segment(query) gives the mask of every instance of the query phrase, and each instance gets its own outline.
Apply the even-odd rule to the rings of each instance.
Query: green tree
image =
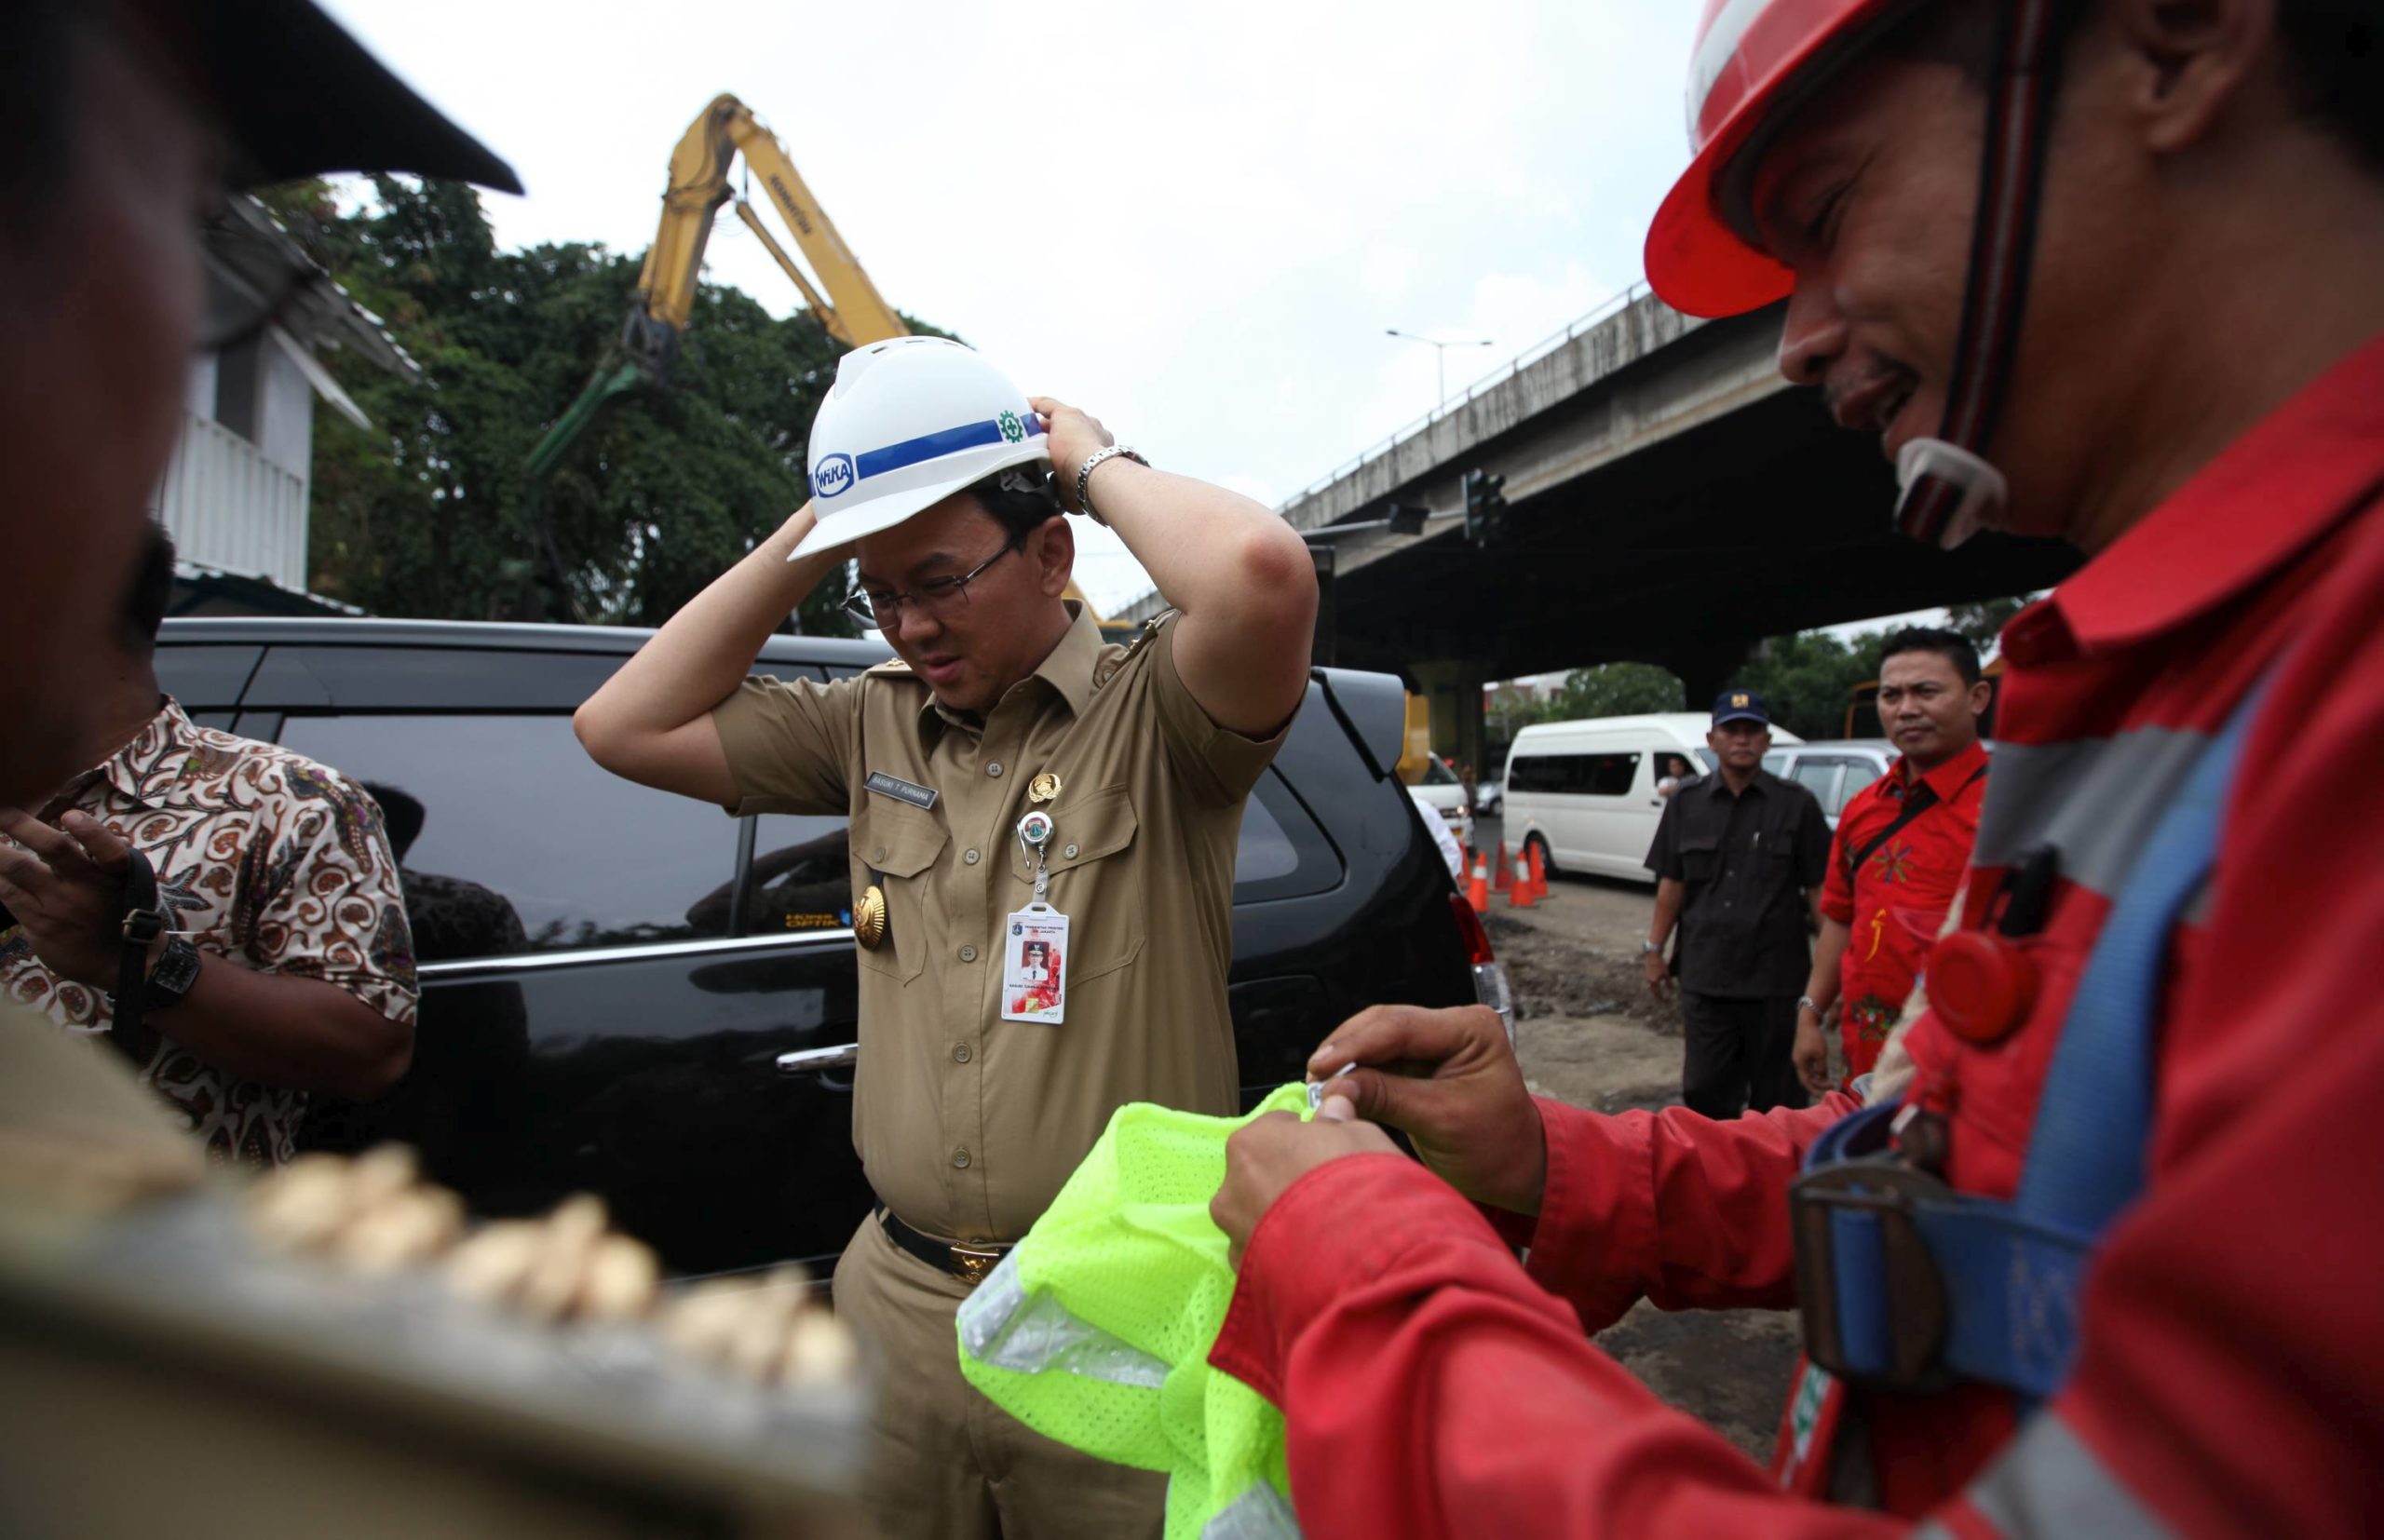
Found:
[[[424,370],[419,383],[397,378],[355,357],[334,356],[334,372],[375,426],[368,433],[329,412],[318,414],[310,547],[316,589],[385,615],[458,618],[560,618],[656,626],[771,532],[804,498],[807,429],[841,350],[806,312],[780,321],[738,290],[701,285],[671,386],[622,398],[590,426],[543,492],[541,521],[525,507],[523,460],[575,398],[616,336],[638,274],[639,259],[576,241],[500,252],[473,190],[460,183],[375,177],[364,206],[342,214],[319,183],[281,191],[273,205],[293,232],[388,329]],[[811,633],[851,634],[833,580],[805,601],[798,623]],[[539,581],[549,539],[566,591],[553,596]]]
[[[1754,656],[1731,675],[1730,683],[1763,695],[1774,723],[1805,738],[1833,738],[1844,736],[1846,714],[1853,687],[1876,678],[1885,631],[1863,631],[1848,642],[1828,631],[1816,630],[1770,639],[1758,646]]]
[[[1996,648],[2000,632],[2005,624],[2031,601],[2031,596],[2023,595],[1950,606],[1948,610],[1948,628],[1971,641],[1984,657],[1989,655]]]
[[[1665,669],[1646,663],[1620,662],[1573,670],[1551,703],[1551,716],[1558,720],[1579,719],[1684,709],[1685,689],[1681,680]]]

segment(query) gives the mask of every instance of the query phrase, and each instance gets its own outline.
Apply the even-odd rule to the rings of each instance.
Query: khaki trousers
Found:
[[[969,1385],[958,1369],[955,1316],[968,1290],[963,1283],[896,1247],[874,1216],[864,1220],[834,1269],[834,1308],[875,1356],[880,1371],[867,1507],[886,1540],[1101,1540],[1158,1536],[1162,1531],[1167,1477],[1103,1461],[1068,1448],[1028,1428]]]

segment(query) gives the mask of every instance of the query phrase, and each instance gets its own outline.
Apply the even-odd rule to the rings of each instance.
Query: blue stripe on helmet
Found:
[[[936,432],[856,455],[854,463],[858,481],[970,448],[997,444],[1006,440],[999,419],[990,419]],[[1019,419],[1027,439],[1040,435],[1046,430],[1038,413],[1025,412]]]

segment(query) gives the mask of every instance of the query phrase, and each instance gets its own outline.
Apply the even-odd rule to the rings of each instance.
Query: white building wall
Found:
[[[204,418],[212,418],[218,385],[218,370],[216,356],[210,353],[193,358],[187,378],[185,400],[186,410],[194,415]]]
[[[174,538],[180,558],[237,573],[262,575],[285,588],[303,591],[305,585],[307,481],[266,459],[257,447],[210,419],[189,413],[156,496],[157,516]]]
[[[270,341],[262,357],[258,445],[267,461],[307,480],[311,465],[311,432],[315,399],[312,387],[284,347]]]

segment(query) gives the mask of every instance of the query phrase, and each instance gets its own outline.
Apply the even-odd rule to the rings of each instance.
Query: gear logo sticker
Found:
[[[854,466],[849,455],[838,452],[824,457],[812,476],[814,496],[824,499],[832,498],[850,489],[855,480]]]
[[[1020,442],[1024,438],[1024,427],[1016,412],[1005,410],[997,418],[996,425],[1005,441],[1013,444]]]

